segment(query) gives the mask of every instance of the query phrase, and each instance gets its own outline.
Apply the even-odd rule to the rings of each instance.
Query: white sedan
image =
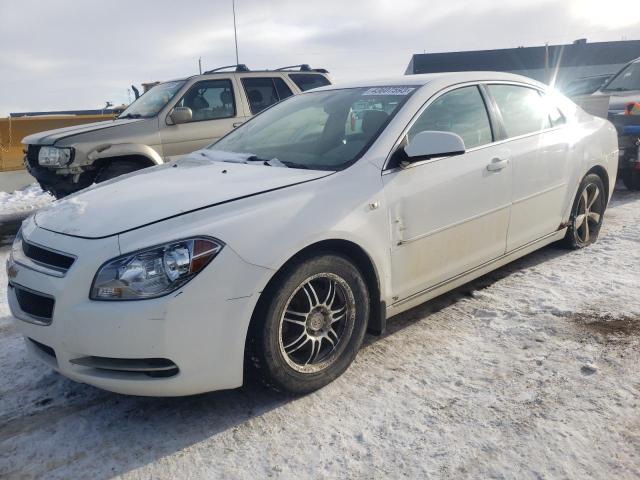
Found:
[[[43,209],[24,222],[8,261],[9,303],[30,353],[69,378],[116,392],[141,395],[182,395],[241,386],[247,368],[255,369],[268,384],[289,392],[304,393],[321,387],[341,375],[355,358],[366,331],[382,332],[386,319],[550,243],[558,241],[577,249],[596,241],[616,179],[618,149],[615,129],[605,120],[587,114],[564,97],[525,77],[498,73],[457,73],[410,76],[314,90],[278,103],[212,145],[171,164],[143,170],[85,190]]]

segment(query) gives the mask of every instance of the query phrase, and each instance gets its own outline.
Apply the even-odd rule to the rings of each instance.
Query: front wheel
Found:
[[[290,393],[301,394],[316,390],[331,382],[345,371],[355,358],[364,338],[369,315],[369,294],[361,273],[347,258],[333,253],[316,256],[294,264],[281,273],[279,280],[265,294],[270,295],[258,317],[249,341],[250,362],[257,368],[259,374],[268,385]]]
[[[603,221],[606,204],[607,193],[600,177],[595,174],[590,174],[585,177],[581,183],[576,197],[573,204],[570,222],[564,241],[565,245],[573,249],[577,249],[585,247],[593,243],[597,240]]]
[[[108,180],[145,168],[145,165],[141,164],[140,162],[128,160],[115,160],[110,162],[99,171],[95,178],[95,183],[101,183]]]

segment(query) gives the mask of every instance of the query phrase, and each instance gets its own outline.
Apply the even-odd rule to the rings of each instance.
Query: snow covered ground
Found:
[[[0,191],[0,223],[18,218],[24,218],[29,214],[53,201],[54,197],[44,191],[35,183],[22,189],[11,192],[6,192]]]
[[[259,478],[550,478],[640,479],[640,194],[620,189],[609,209],[599,243],[582,251],[570,252],[551,246],[457,290],[391,320],[387,336],[368,339],[354,365],[336,382],[315,393],[295,400],[251,385],[238,390],[174,399],[154,399],[119,396],[69,381],[25,357],[22,342],[10,322],[7,306],[0,302],[0,475],[5,478]],[[6,280],[4,269],[0,270],[0,298],[4,299]],[[7,256],[7,247],[0,246],[0,262]]]

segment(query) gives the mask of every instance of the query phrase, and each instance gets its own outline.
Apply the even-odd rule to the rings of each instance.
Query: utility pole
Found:
[[[198,61],[199,70],[199,74],[202,74],[202,70],[201,57],[200,57]]]
[[[235,0],[232,0],[233,17],[234,27],[235,48],[236,58],[236,64],[239,64],[238,50],[237,35],[236,23],[235,6]]]

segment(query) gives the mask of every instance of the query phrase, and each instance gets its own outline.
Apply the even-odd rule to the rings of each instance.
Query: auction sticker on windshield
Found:
[[[369,89],[362,94],[363,96],[368,95],[396,95],[403,96],[408,94],[415,90],[415,87],[374,87]]]

